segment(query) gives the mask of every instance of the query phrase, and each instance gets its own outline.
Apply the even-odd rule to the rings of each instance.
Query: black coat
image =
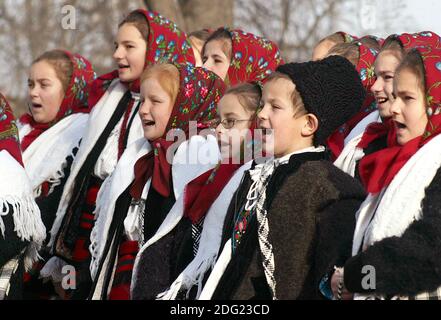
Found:
[[[355,213],[365,197],[363,189],[357,181],[325,160],[325,153],[304,153],[291,156],[288,164],[279,166],[273,174],[267,187],[267,198],[266,207],[268,211],[269,241],[273,245],[277,299],[320,299],[319,282],[332,266],[348,258],[351,252],[352,237],[355,224]],[[213,295],[212,299],[271,299],[270,292],[264,275],[257,235],[257,221],[255,215],[251,220],[247,230],[235,252]],[[223,244],[232,236],[235,215],[245,202],[251,180],[248,174],[230,205],[224,227]]]
[[[366,274],[361,273],[363,266],[368,265],[375,267],[376,283],[376,293],[388,295],[414,295],[423,291],[432,291],[441,286],[441,167],[425,191],[425,197],[422,202],[422,218],[412,223],[400,237],[392,237],[381,240],[347,261],[344,267],[345,284],[350,292],[365,293],[371,291],[362,289],[362,279]]]
[[[0,266],[3,266],[10,260],[17,257],[27,246],[30,243],[26,241],[22,241],[14,231],[15,227],[12,214],[13,208],[9,207],[11,214],[2,217],[5,228],[5,234],[4,238],[0,233]],[[21,257],[18,269],[10,279],[10,289],[9,294],[7,298],[12,300],[21,299],[23,295],[22,289],[23,282],[24,268],[24,264],[23,257]]]

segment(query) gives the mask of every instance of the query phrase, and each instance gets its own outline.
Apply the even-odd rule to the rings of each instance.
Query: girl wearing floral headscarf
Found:
[[[28,82],[29,88],[29,113],[22,116],[18,122],[24,164],[33,186],[34,194],[41,209],[46,227],[50,230],[61,195],[63,184],[67,178],[66,173],[69,169],[74,153],[85,130],[90,109],[87,103],[89,86],[95,78],[95,74],[89,61],[80,55],[61,50],[53,50],[45,53],[36,59],[32,65]]]
[[[38,252],[44,241],[46,233],[45,227],[41,220],[40,211],[33,198],[31,185],[24,169],[18,136],[18,131],[12,111],[5,98],[0,93],[0,182],[0,296],[0,300],[21,298],[21,287],[24,269],[29,269],[38,258]]]
[[[32,184],[33,193],[42,214],[42,219],[48,231],[51,229],[64,185],[68,177],[71,165],[80,141],[85,130],[90,109],[87,102],[89,86],[96,77],[91,64],[82,56],[63,50],[52,50],[43,54],[34,61],[31,67],[28,83],[29,89],[29,113],[22,116],[18,124],[24,163],[28,175]],[[44,294],[38,277],[38,271],[40,267],[36,265],[25,278],[26,285],[25,290],[27,294],[34,290],[38,295]],[[43,249],[40,256],[47,258],[46,254]]]
[[[392,121],[396,134],[396,139],[389,144],[387,148],[367,156],[360,162],[360,175],[370,193],[358,211],[352,250],[353,257],[344,264],[344,269],[338,269],[332,279],[334,294],[350,292],[357,293],[355,299],[386,298],[439,299],[440,295],[441,276],[439,272],[441,264],[440,256],[441,226],[439,219],[440,202],[441,162],[440,150],[441,144],[441,51],[435,48],[420,46],[408,52],[395,73],[393,94],[396,98],[391,107]],[[361,280],[367,274],[362,272],[363,266],[370,266],[370,272],[375,271],[375,287]]]
[[[395,70],[405,55],[406,51],[414,47],[423,46],[436,46],[439,42],[439,37],[435,33],[428,31],[423,32],[412,34],[391,35],[385,40],[379,53],[375,61],[374,67],[376,79],[371,89],[376,101],[378,110],[373,112],[356,126],[359,127],[369,122],[373,122],[366,127],[364,132],[357,134],[350,134],[345,140],[345,147],[344,149],[334,164],[344,171],[353,176],[360,178],[358,168],[359,161],[365,156],[385,148],[389,142],[395,140],[393,127],[390,126],[390,121],[391,115],[390,107],[394,99],[392,95]],[[354,128],[353,132],[359,132],[359,129]]]
[[[113,56],[118,69],[97,79],[92,85],[89,103],[93,108],[87,125],[88,129],[83,138],[68,179],[65,185],[51,233],[50,245],[54,254],[65,261],[56,258],[49,260],[42,272],[46,276],[59,279],[61,267],[68,262],[76,267],[77,275],[77,287],[72,298],[82,299],[88,296],[91,282],[89,271],[90,255],[88,250],[90,233],[94,223],[94,212],[96,197],[102,183],[113,171],[125,148],[143,135],[141,120],[136,116],[139,105],[139,90],[140,77],[145,68],[152,64],[163,61],[183,62],[194,63],[194,56],[185,34],[172,22],[156,13],[143,10],[137,10],[129,14],[119,26],[115,42],[115,52]]]
[[[257,125],[257,111],[260,105],[261,89],[257,83],[244,83],[233,87],[229,88],[218,104],[217,126],[216,131],[222,159],[215,168],[204,173],[188,183],[183,194],[171,210],[175,216],[175,225],[160,239],[143,250],[144,261],[148,261],[148,257],[154,255],[158,248],[165,247],[171,242],[174,248],[167,257],[169,268],[164,264],[164,268],[154,272],[154,277],[166,279],[168,274],[169,281],[163,281],[163,287],[154,286],[153,290],[144,289],[141,295],[133,298],[164,299],[188,299],[197,298],[202,289],[203,281],[216,260],[220,247],[223,225],[229,203],[240,183],[244,172],[250,168],[254,157],[262,157],[260,146],[255,140],[255,129]],[[149,268],[155,269],[155,265],[143,267],[146,273],[151,272]]]
[[[217,143],[213,136],[204,137],[196,136],[190,139],[189,143],[184,143],[188,138],[190,121],[197,122],[198,129],[215,117],[217,103],[223,94],[225,87],[222,80],[213,73],[205,69],[182,65],[163,64],[149,68],[142,77],[140,117],[143,125],[145,139],[141,139],[127,149],[113,174],[105,183],[98,196],[96,213],[97,221],[91,236],[91,251],[92,255],[91,272],[94,282],[92,299],[128,299],[130,295],[130,286],[133,272],[134,279],[152,276],[143,272],[145,262],[139,256],[138,270],[134,269],[135,259],[139,248],[149,244],[162,234],[164,228],[168,226],[173,216],[168,213],[182,193],[186,183],[213,167],[219,159]],[[166,258],[169,252],[164,250],[159,252],[148,264],[162,268],[161,264],[166,264]],[[201,163],[198,153],[201,147],[210,152]],[[176,135],[179,139],[175,142]]]
[[[232,30],[222,27],[214,32],[205,43],[202,52],[202,56],[203,66],[214,72],[225,81],[228,86],[233,86],[240,83],[257,81],[264,82],[267,77],[276,69],[278,65],[283,64],[280,52],[276,44],[264,38],[238,30]]]

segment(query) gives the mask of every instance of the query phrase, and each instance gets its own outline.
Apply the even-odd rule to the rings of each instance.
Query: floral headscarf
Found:
[[[23,115],[20,119],[20,123],[32,125],[31,126],[33,130],[22,139],[22,147],[23,151],[41,134],[67,116],[78,113],[89,113],[90,109],[88,103],[89,86],[93,81],[95,79],[96,75],[90,62],[79,54],[74,54],[68,51],[62,50],[69,58],[72,64],[73,73],[66,90],[65,95],[55,119],[55,120],[48,124],[40,124],[34,121],[33,117],[29,114]]]
[[[240,83],[249,82],[264,82],[267,77],[283,62],[278,46],[273,42],[264,38],[239,30],[230,30],[226,28],[220,28],[229,32],[232,40],[232,57],[226,81],[230,87]]]
[[[428,121],[424,134],[408,142],[404,146],[398,145],[396,140],[392,141],[387,148],[367,156],[360,161],[360,174],[363,182],[369,192],[374,194],[379,192],[384,188],[388,186],[395,176],[410,158],[424,145],[429,142],[432,138],[441,133],[441,50],[429,46],[423,47],[420,46],[413,49],[419,52],[423,60],[425,72],[426,94]]]
[[[151,142],[153,150],[145,156],[139,159],[135,165],[135,181],[132,187],[131,192],[132,197],[136,199],[140,197],[145,184],[150,177],[152,177],[152,187],[162,195],[166,197],[170,195],[170,183],[171,165],[167,160],[167,150],[176,141],[167,141],[165,136],[169,130],[181,131],[185,133],[187,140],[190,121],[195,121],[199,124],[203,124],[212,120],[216,115],[217,104],[223,95],[226,88],[222,80],[215,74],[203,68],[180,64],[182,65],[176,65],[180,74],[180,89],[175,102],[167,127],[166,132],[163,137]]]
[[[388,41],[390,39],[394,39],[401,43],[405,51],[406,50],[410,50],[411,48],[420,47],[431,46],[437,48],[439,48],[440,37],[433,32],[429,31],[423,31],[425,32],[413,33],[415,34],[404,33],[400,35],[395,34],[388,37],[383,43]],[[365,131],[360,142],[357,147],[364,149],[367,148],[370,143],[384,136],[387,136],[388,145],[391,145],[396,138],[395,130],[394,126],[391,126],[391,120],[387,120],[381,123],[373,123],[368,126]]]
[[[14,116],[11,108],[4,96],[0,93],[0,151],[5,150],[9,152],[22,167],[23,165],[20,144],[18,136],[18,130],[16,125]]]
[[[193,50],[187,36],[175,23],[155,12],[142,9],[133,11],[143,14],[146,18],[148,23],[149,31],[147,42],[147,47],[145,68],[156,63],[176,63],[181,64],[188,63],[194,65],[195,61]],[[107,90],[113,80],[119,77],[117,69],[113,72],[100,76],[94,83],[92,89],[93,95],[90,96],[89,104],[93,106],[97,103]],[[139,79],[127,85],[131,91],[139,93],[140,89]]]

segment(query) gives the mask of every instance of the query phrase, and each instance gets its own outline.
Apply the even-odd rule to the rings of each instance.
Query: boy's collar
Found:
[[[278,161],[279,164],[285,164],[289,162],[290,158],[294,155],[305,153],[314,153],[325,152],[325,148],[324,146],[320,146],[316,147],[312,146],[313,147],[309,147],[299,150],[293,152],[280,158],[276,158],[273,160]]]

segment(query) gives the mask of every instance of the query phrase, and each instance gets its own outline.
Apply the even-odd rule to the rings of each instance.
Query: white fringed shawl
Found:
[[[198,249],[196,256],[172,284],[169,290],[159,295],[157,299],[164,300],[174,300],[179,292],[183,290],[188,292],[194,285],[198,285],[198,293],[196,298],[198,298],[202,290],[202,284],[203,278],[208,270],[212,268],[215,264],[220,247],[224,222],[230,202],[241,181],[245,171],[250,169],[252,162],[247,163],[238,169],[207,212],[204,222]],[[184,209],[181,205],[179,209]],[[181,216],[184,214],[181,211]]]
[[[2,217],[11,214],[14,222],[14,230],[19,238],[23,241],[27,241],[31,243],[26,250],[25,255],[25,266],[27,270],[31,268],[33,263],[38,260],[38,251],[41,247],[46,237],[46,230],[41,218],[40,211],[33,197],[30,182],[23,168],[6,150],[0,151],[0,175],[2,182],[0,185],[0,236],[5,237],[5,226]]]

